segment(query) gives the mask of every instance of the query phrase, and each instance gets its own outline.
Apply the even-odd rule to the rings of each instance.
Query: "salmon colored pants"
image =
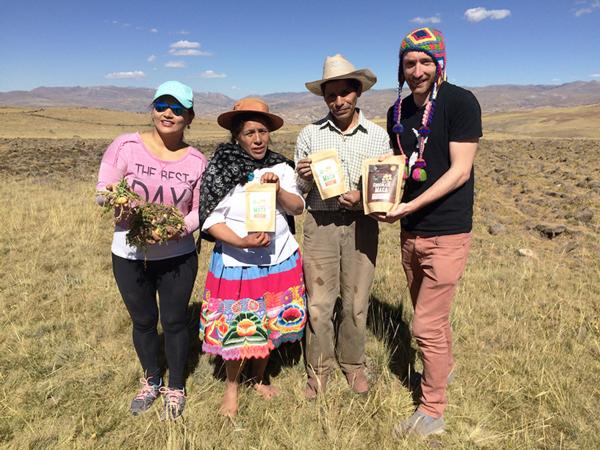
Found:
[[[422,356],[424,370],[421,382],[421,396],[418,410],[435,418],[441,417],[447,405],[446,389],[448,376],[454,365],[452,354],[452,332],[449,319],[456,287],[465,269],[471,240],[471,233],[425,237],[417,236],[402,230],[401,238],[402,262],[407,279],[414,310],[412,330]]]

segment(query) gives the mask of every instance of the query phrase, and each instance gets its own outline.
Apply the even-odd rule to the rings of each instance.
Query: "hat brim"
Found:
[[[153,102],[162,97],[171,97],[175,99],[178,103],[186,109],[191,110],[189,109],[193,109],[193,103],[179,95],[171,93],[163,93],[159,95],[155,95],[152,101]]]
[[[274,114],[268,113],[263,111],[253,110],[233,110],[220,114],[217,119],[217,123],[222,127],[226,129],[231,131],[233,121],[237,116],[246,114],[259,115],[266,117],[271,125],[268,131],[275,131],[282,127],[285,121],[280,117]]]
[[[365,92],[371,88],[377,81],[375,74],[368,69],[361,69],[348,73],[328,78],[305,83],[306,88],[312,93],[319,96],[323,96],[321,87],[324,83],[335,80],[348,79],[354,79],[360,82],[362,86],[362,92]]]

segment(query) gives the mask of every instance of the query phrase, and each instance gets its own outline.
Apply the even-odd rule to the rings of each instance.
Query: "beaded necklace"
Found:
[[[437,78],[433,85],[431,92],[426,103],[425,108],[421,122],[421,126],[418,131],[417,142],[418,156],[414,163],[410,175],[413,180],[419,182],[427,181],[426,162],[423,156],[426,144],[431,131],[430,127],[436,107],[436,100],[438,92],[438,86],[443,79],[439,64],[436,72]],[[405,158],[406,163],[404,173],[404,179],[409,178],[409,161],[402,147],[400,136],[404,131],[404,127],[401,123],[401,110],[402,104],[401,87],[399,88],[398,98],[394,104],[393,116],[395,123],[392,130],[396,135],[396,140],[400,152]]]

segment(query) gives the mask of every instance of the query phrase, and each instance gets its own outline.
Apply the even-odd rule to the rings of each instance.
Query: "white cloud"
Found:
[[[431,23],[432,24],[436,24],[441,23],[441,18],[439,14],[434,15],[436,16],[426,17],[416,17],[410,20],[410,22],[418,24],[427,24]]]
[[[112,20],[112,24],[118,26],[122,27],[123,28],[127,28],[131,27],[131,24],[129,23],[123,22],[116,20]]]
[[[235,85],[231,86],[231,89],[234,90],[240,90],[238,89],[240,88]]]
[[[157,57],[155,57],[157,56],[153,54],[151,55],[147,58],[147,60],[150,64],[151,63],[155,61]]]
[[[180,30],[178,33],[178,34],[183,35],[189,35],[190,33],[189,31],[185,30]]]
[[[218,78],[225,78],[227,74],[222,73],[219,73],[212,70],[206,70],[202,72],[201,71],[200,76],[203,78],[211,79]]]
[[[148,31],[152,33],[158,33],[159,30],[155,27],[147,28],[143,26],[137,25],[133,26],[132,24],[126,22],[122,22],[118,20],[112,20],[111,22],[113,25],[118,26],[122,28],[130,28],[134,29],[138,31]]]
[[[197,42],[185,40],[180,40],[170,45],[169,53],[176,56],[210,56],[212,53],[200,50],[201,44]]]
[[[167,68],[184,68],[186,67],[186,63],[183,61],[170,61],[165,64],[166,69]]]
[[[186,40],[180,40],[170,45],[170,48],[175,49],[196,49],[201,47],[201,45],[199,42],[195,42]]]
[[[144,78],[145,76],[144,72],[143,71],[135,70],[137,71],[133,71],[113,72],[109,73],[104,76],[107,79],[129,79]]]
[[[580,17],[584,15],[590,14],[596,9],[600,8],[600,0],[593,0],[595,1],[587,2],[579,2],[579,4],[586,5],[582,7],[575,10],[574,14],[576,17]]]
[[[483,7],[477,7],[475,8],[471,8],[466,10],[464,14],[465,18],[470,22],[479,22],[487,19],[494,20],[499,20],[507,18],[511,15],[511,11],[507,9],[492,10],[488,10]]]
[[[588,75],[593,78],[600,78],[600,73],[594,73],[592,74]]]
[[[213,55],[209,52],[204,51],[196,49],[171,49],[170,48],[169,53],[175,56],[210,56]]]

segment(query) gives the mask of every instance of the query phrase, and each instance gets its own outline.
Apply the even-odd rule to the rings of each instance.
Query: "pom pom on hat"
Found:
[[[394,133],[399,134],[403,133],[404,129],[403,125],[399,123],[397,123],[393,126],[392,130]]]
[[[419,158],[415,161],[414,166],[416,168],[424,168],[426,167],[426,163],[424,159],[420,158]]]
[[[422,182],[427,180],[427,175],[426,171],[422,168],[417,167],[413,169],[412,174],[412,178],[413,180],[418,182]]]

